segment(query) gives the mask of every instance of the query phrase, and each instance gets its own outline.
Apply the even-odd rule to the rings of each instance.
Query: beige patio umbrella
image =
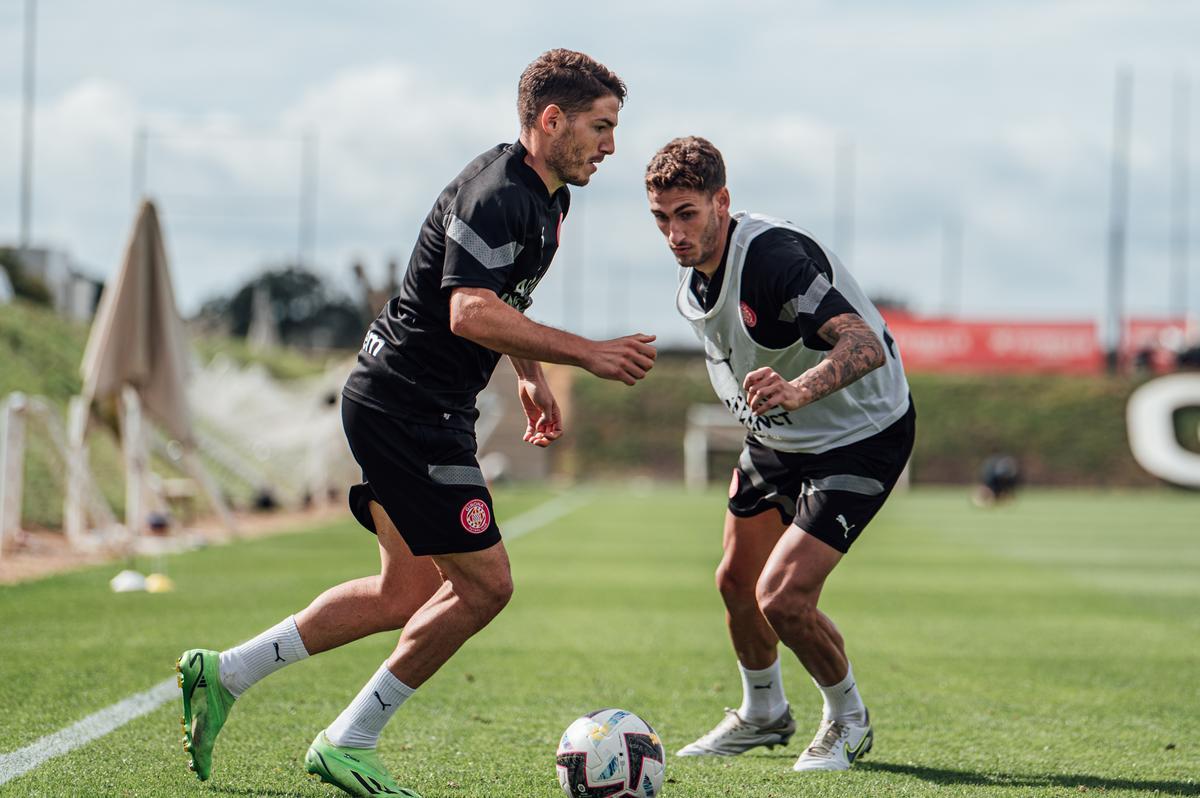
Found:
[[[105,288],[89,337],[81,369],[84,382],[83,395],[87,402],[120,397],[126,385],[136,390],[147,413],[173,437],[189,448],[194,441],[185,390],[189,369],[189,357],[183,323],[176,306],[162,233],[154,203],[142,201],[120,270]]]
[[[234,530],[234,521],[210,476],[195,454],[195,441],[186,393],[190,357],[183,323],[176,306],[163,236],[154,203],[142,201],[120,270],[105,288],[89,337],[82,365],[84,409],[97,400],[116,399],[122,408],[122,435],[127,467],[127,527],[137,535],[144,521],[141,488],[148,466],[141,430],[141,412],[159,424],[170,437],[182,444],[182,461],[229,530]],[[73,443],[82,446],[87,413],[82,422],[72,429]]]

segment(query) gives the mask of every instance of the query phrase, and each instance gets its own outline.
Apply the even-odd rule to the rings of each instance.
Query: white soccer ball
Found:
[[[579,718],[572,723],[563,734],[556,755],[556,763],[559,782],[566,794],[575,798],[656,798],[661,794],[665,765],[664,749],[657,734],[650,725],[633,713],[618,709],[602,709]]]

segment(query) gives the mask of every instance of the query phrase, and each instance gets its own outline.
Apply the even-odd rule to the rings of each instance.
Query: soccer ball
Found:
[[[602,709],[579,718],[572,723],[563,734],[556,755],[556,763],[559,782],[566,794],[575,798],[655,798],[661,794],[665,764],[664,749],[658,736],[650,725],[633,713],[618,709]]]

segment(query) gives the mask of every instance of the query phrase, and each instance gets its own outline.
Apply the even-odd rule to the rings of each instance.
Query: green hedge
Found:
[[[982,458],[993,452],[1006,452],[1019,457],[1026,480],[1035,484],[1148,485],[1158,482],[1135,463],[1129,450],[1125,421],[1125,408],[1129,395],[1138,383],[1126,378],[1045,376],[951,376],[913,375],[910,379],[919,414],[919,438],[914,460],[914,478],[934,482],[966,482],[976,478]]]
[[[1125,432],[1125,403],[1138,382],[1124,378],[1041,376],[947,376],[920,374],[909,376],[918,414],[918,438],[913,461],[913,479],[923,482],[967,483],[975,480],[984,457],[1002,451],[1020,458],[1027,481],[1038,484],[1105,485],[1149,485],[1158,482],[1133,462]],[[682,445],[688,405],[715,402],[701,357],[663,355],[649,377],[633,388],[581,374],[574,382],[570,427],[574,447],[569,461],[576,477],[641,474],[674,479],[683,476]],[[733,454],[714,456],[714,461],[732,467]],[[1187,426],[1192,415],[1181,413],[1180,428]]]

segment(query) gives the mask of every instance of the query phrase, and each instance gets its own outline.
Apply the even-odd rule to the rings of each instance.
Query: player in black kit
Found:
[[[424,222],[400,290],[371,326],[343,394],[343,420],[350,446],[365,478],[350,491],[351,508],[360,522],[379,537],[381,573],[333,586],[298,613],[229,651],[189,650],[180,659],[188,749],[201,780],[210,774],[212,744],[236,698],[250,685],[286,664],[381,631],[404,629],[396,649],[338,718],[315,738],[306,756],[307,771],[353,795],[417,794],[397,785],[374,753],[380,732],[397,708],[506,605],[513,591],[509,563],[493,514],[492,499],[476,459],[476,400],[502,355],[508,355],[518,376],[519,395],[528,420],[523,440],[545,448],[563,434],[560,410],[539,364],[549,362],[579,366],[600,377],[635,384],[654,366],[653,336],[639,334],[598,342],[531,322],[523,314],[555,254],[571,201],[567,185],[586,186],[601,160],[615,151],[614,133],[626,88],[615,74],[583,53],[559,49],[542,54],[521,75],[517,100],[522,132],[517,143],[497,145],[472,161],[443,191]]]

